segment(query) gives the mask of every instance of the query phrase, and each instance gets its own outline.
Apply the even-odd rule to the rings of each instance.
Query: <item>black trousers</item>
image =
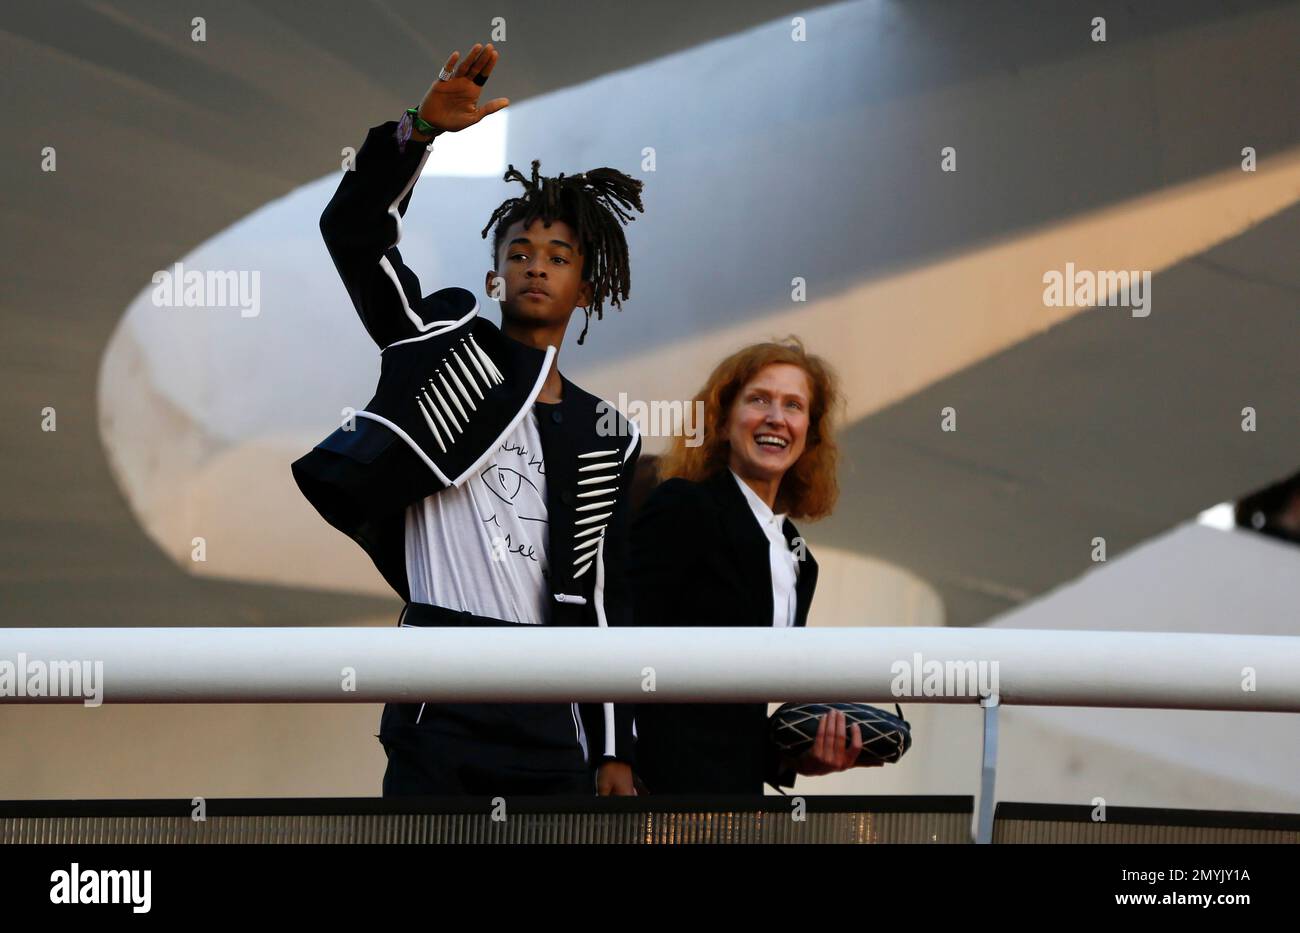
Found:
[[[595,779],[581,744],[582,731],[576,708],[569,704],[506,703],[385,704],[378,737],[389,759],[382,788],[383,796],[463,795],[484,796],[508,795],[596,794]],[[420,603],[408,603],[398,624],[409,626],[509,626],[517,624]]]

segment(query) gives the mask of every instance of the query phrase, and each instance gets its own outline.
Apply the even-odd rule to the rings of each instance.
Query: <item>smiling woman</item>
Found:
[[[697,399],[706,412],[703,444],[689,447],[681,436],[659,470],[665,482],[652,493],[633,525],[629,568],[637,625],[672,625],[797,627],[805,624],[817,578],[817,564],[789,516],[819,518],[831,513],[837,494],[833,414],[839,406],[838,382],[827,364],[792,338],[784,342],[756,344],[734,353],[715,368]],[[766,703],[738,704],[643,704],[636,711],[638,771],[650,793],[762,793],[763,783],[792,787],[796,774],[825,774],[853,767],[863,743],[859,728],[848,730],[844,714],[836,709],[821,718],[813,748],[796,759],[786,759],[769,740]]]
[[[781,343],[760,343],[742,349],[720,362],[695,400],[703,405],[705,420],[703,443],[692,447],[679,438],[659,469],[661,478],[703,482],[729,467],[752,485],[764,487],[753,491],[764,497],[771,493],[768,505],[795,518],[820,519],[830,514],[838,495],[836,472],[839,451],[834,436],[835,416],[842,405],[837,376],[823,359],[806,351],[799,339],[792,337]]]

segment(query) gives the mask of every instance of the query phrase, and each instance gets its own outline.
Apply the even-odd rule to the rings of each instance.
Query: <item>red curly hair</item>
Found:
[[[742,389],[766,366],[783,363],[798,366],[806,375],[811,389],[808,432],[804,452],[783,477],[777,494],[775,511],[796,518],[818,519],[830,515],[838,496],[837,468],[838,450],[834,435],[835,416],[841,404],[838,378],[824,359],[808,353],[799,339],[793,336],[779,342],[758,343],[741,349],[719,363],[692,402],[704,402],[703,442],[697,447],[687,447],[685,436],[678,436],[658,466],[661,480],[678,477],[699,483],[729,467],[730,453],[727,425],[734,404]]]

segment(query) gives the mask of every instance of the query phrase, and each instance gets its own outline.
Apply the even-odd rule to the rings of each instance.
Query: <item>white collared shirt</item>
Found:
[[[795,622],[797,607],[796,585],[799,571],[799,562],[785,538],[783,530],[786,514],[774,514],[772,510],[734,471],[730,471],[749,504],[753,513],[769,542],[769,551],[773,596],[773,616],[772,623],[774,627],[792,627]]]

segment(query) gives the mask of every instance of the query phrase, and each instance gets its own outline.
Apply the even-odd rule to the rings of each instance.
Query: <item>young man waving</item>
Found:
[[[373,399],[347,423],[292,466],[299,488],[329,523],[359,542],[405,603],[400,624],[408,626],[618,625],[629,621],[624,566],[628,493],[641,442],[634,426],[560,374],[555,361],[574,310],[599,318],[606,297],[618,308],[631,287],[623,224],[641,209],[641,182],[607,167],[568,177],[525,177],[511,166],[504,179],[521,182],[525,192],[496,209],[482,235],[496,223],[485,293],[501,302],[501,329],[478,315],[478,302],[469,290],[447,286],[427,296],[396,248],[412,191],[438,135],[467,128],[508,105],[503,97],[478,105],[479,96],[500,55],[490,45],[475,45],[463,61],[455,51],[421,103],[400,120],[373,127],[320,220],[327,248],[367,331],[382,351],[381,377]],[[632,708],[613,704],[412,704],[386,704],[378,737],[389,755],[383,794],[463,794],[632,793]]]

